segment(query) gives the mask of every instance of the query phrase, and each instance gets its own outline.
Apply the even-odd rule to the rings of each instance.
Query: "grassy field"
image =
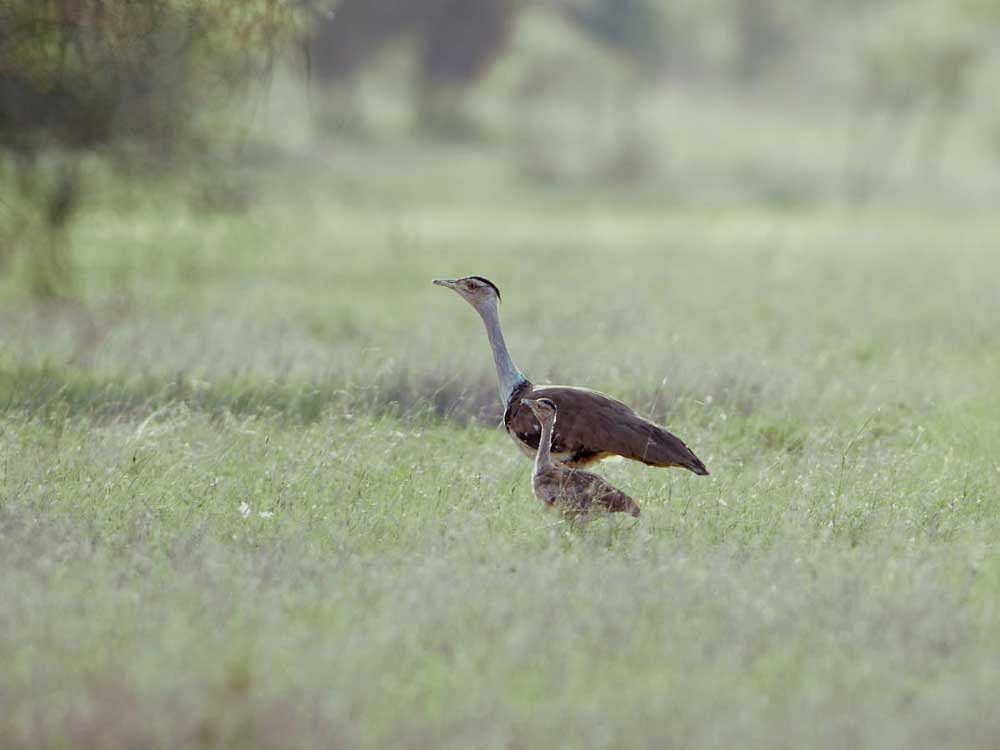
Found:
[[[4,277],[0,326],[0,737],[1,747],[750,747],[881,748],[992,747],[1000,743],[1000,555],[1000,293],[1000,219],[980,202],[892,201],[855,213],[828,201],[792,210],[760,201],[683,199],[676,190],[527,186],[502,162],[474,151],[390,141],[378,145],[322,144],[295,161],[251,169],[252,209],[237,215],[195,209],[169,185],[133,192],[107,184],[74,225],[79,304],[31,305],[15,274]],[[531,495],[528,463],[495,425],[500,411],[485,335],[469,306],[430,279],[476,273],[494,279],[504,294],[502,313],[513,355],[530,378],[605,389],[669,425],[705,459],[711,478],[614,462],[599,470],[640,501],[641,521],[601,520],[577,529],[544,512]]]

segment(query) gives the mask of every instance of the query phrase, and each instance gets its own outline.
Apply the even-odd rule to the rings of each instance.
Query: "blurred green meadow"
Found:
[[[858,205],[841,191],[852,144],[849,117],[813,98],[777,109],[771,99],[672,85],[641,100],[645,173],[616,144],[563,122],[575,99],[553,112],[509,111],[502,102],[513,68],[500,66],[471,107],[487,125],[481,141],[439,144],[411,136],[398,97],[362,88],[374,126],[365,139],[314,131],[308,93],[279,75],[257,113],[256,132],[226,172],[121,181],[98,156],[82,162],[90,188],[71,230],[73,293],[45,302],[31,297],[26,259],[11,256],[0,289],[0,747],[482,747],[887,748],[992,747],[1000,743],[1000,434],[1000,217],[995,210],[1000,171],[979,118],[962,118],[936,178],[902,158],[873,199]],[[512,354],[531,380],[590,386],[619,397],[677,432],[709,466],[710,478],[617,461],[597,470],[640,502],[641,520],[601,519],[575,527],[544,511],[531,494],[530,465],[497,425],[501,412],[487,341],[476,313],[432,277],[488,276],[503,292],[502,317]],[[535,49],[530,25],[517,42]]]

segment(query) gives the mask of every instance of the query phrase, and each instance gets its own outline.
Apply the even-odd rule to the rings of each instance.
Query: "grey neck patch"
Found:
[[[527,380],[515,364],[507,348],[500,325],[498,311],[495,304],[489,304],[477,309],[485,324],[491,347],[498,378],[501,401],[506,404],[514,390]]]
[[[554,430],[554,420],[541,426],[541,433],[539,439],[539,444],[535,460],[535,472],[542,471],[552,468],[553,464],[551,457],[551,447],[552,437]]]

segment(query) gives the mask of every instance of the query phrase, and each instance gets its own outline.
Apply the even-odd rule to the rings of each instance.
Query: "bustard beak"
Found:
[[[456,283],[456,280],[442,279],[434,279],[432,283],[435,285],[444,286],[444,287],[453,288]]]

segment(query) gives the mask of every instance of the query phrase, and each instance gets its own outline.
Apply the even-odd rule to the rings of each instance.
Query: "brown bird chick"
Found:
[[[485,324],[498,376],[501,400],[505,408],[504,426],[516,445],[527,455],[533,457],[539,445],[540,426],[530,410],[522,403],[524,399],[546,398],[557,404],[561,417],[553,435],[552,461],[574,468],[583,468],[607,458],[619,456],[657,467],[680,467],[699,475],[709,474],[704,464],[682,440],[664,428],[642,417],[624,403],[592,389],[559,385],[533,385],[519,370],[508,351],[500,325],[499,312],[500,294],[495,284],[483,277],[471,276],[454,280],[438,279],[433,283],[454,290],[478,312]]]
[[[572,517],[583,515],[595,510],[609,512],[626,512],[637,518],[640,514],[640,508],[629,496],[614,487],[596,474],[553,463],[551,453],[552,438],[559,409],[553,400],[546,398],[524,399],[523,403],[533,412],[541,425],[541,433],[535,460],[532,484],[535,497],[547,506],[559,508],[565,514]]]

